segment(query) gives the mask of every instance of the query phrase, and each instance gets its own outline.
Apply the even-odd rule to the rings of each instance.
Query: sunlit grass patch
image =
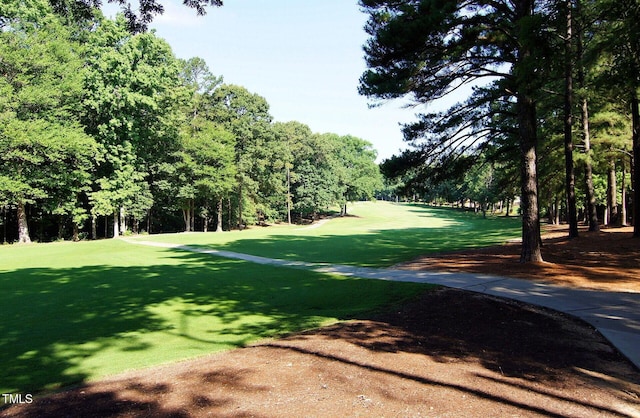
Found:
[[[484,219],[481,215],[448,208],[435,208],[420,204],[399,204],[387,202],[361,202],[350,206],[349,216],[335,218],[315,228],[282,225],[221,233],[168,234],[139,238],[141,239],[202,246],[268,257],[303,261],[348,264],[373,267],[386,267],[409,260],[426,253],[443,252],[499,244],[520,235],[520,223],[518,218],[495,217]]]

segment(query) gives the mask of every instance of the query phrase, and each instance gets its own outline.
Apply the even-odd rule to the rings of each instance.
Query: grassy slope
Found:
[[[172,250],[135,246],[115,239],[95,242],[65,243],[0,247],[0,305],[3,317],[0,328],[0,393],[45,390],[134,368],[187,358],[239,346],[258,339],[316,326],[337,320],[353,318],[380,307],[412,296],[426,287],[416,284],[342,278],[305,271],[271,267]],[[205,245],[268,256],[369,265],[390,265],[431,249],[436,251],[500,241],[515,233],[513,221],[485,220],[465,214],[413,206],[366,203],[352,208],[353,217],[336,219],[314,229],[286,226],[220,234],[184,234],[144,237],[148,239]]]

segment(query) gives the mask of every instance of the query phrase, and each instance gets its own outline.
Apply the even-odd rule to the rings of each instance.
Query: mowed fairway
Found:
[[[346,278],[307,271],[273,267],[174,250],[139,246],[119,240],[0,247],[0,306],[3,312],[0,327],[0,393],[30,393],[51,389],[131,369],[184,359],[241,346],[259,339],[317,326],[340,320],[360,317],[387,305],[400,302],[426,289],[425,285]],[[456,245],[485,244],[503,240],[517,233],[516,222],[501,219],[487,220],[457,212],[427,209],[417,206],[368,203],[353,207],[354,217],[333,220],[317,228],[285,227],[261,228],[221,234],[180,234],[144,238],[211,246],[269,256],[368,265],[389,265],[429,250],[453,249]]]
[[[144,240],[194,245],[267,257],[314,262],[322,262],[373,267],[388,267],[429,252],[441,252],[499,244],[520,235],[520,222],[518,218],[507,218],[503,217],[483,219],[481,215],[444,208],[434,208],[419,204],[398,204],[380,201],[376,202],[360,202],[349,206],[349,217],[335,218],[325,223],[308,227],[281,225],[220,234],[212,233],[165,234],[138,238]]]

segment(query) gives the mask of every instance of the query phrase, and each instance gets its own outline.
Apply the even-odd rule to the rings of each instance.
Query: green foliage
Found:
[[[375,162],[377,154],[370,143],[361,139],[348,135],[336,138],[338,149],[337,156],[340,175],[340,183],[344,184],[343,205],[348,201],[373,200],[376,191],[382,188],[382,178],[380,170]]]
[[[45,8],[36,1],[33,9],[21,4],[11,9],[17,3],[8,3],[8,9],[1,10],[6,24],[0,35],[0,89],[4,95],[0,103],[0,200],[4,205],[13,204],[23,208],[27,204],[40,204],[51,213],[70,216],[76,225],[85,219],[84,211],[79,205],[80,194],[88,190],[95,161],[99,160],[98,147],[94,140],[83,132],[77,117],[82,89],[82,62],[78,54],[79,46],[71,41],[69,31],[54,17],[41,15]],[[19,241],[26,242],[30,240],[28,228],[24,218],[19,229]]]

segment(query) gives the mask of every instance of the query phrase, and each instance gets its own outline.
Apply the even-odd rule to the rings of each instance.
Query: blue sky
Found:
[[[398,123],[412,121],[416,110],[404,108],[400,102],[389,102],[381,107],[370,109],[367,105],[370,100],[357,94],[358,79],[366,68],[362,46],[368,37],[363,29],[366,19],[356,1],[342,0],[225,0],[222,8],[208,8],[207,16],[197,16],[195,11],[182,5],[180,0],[162,0],[166,12],[155,19],[151,26],[159,36],[168,41],[178,58],[200,57],[205,59],[212,73],[223,76],[226,83],[238,84],[266,98],[275,120],[283,122],[294,120],[307,124],[315,132],[331,132],[343,135],[350,134],[371,142],[378,152],[379,160],[387,158],[405,147]],[[110,16],[113,9],[110,5],[106,13]]]

